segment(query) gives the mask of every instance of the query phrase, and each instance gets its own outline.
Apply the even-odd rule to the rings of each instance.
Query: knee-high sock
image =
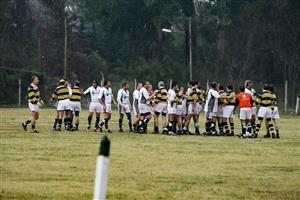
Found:
[[[100,117],[96,117],[95,126],[95,128],[98,128],[100,120]]]
[[[122,129],[122,125],[123,119],[119,119],[118,123],[119,125],[119,129]]]
[[[105,129],[108,129],[108,119],[105,119],[104,126],[105,124]]]
[[[261,127],[261,124],[257,124],[256,127],[256,134],[258,134]]]
[[[234,132],[234,123],[232,123],[234,122],[230,123],[230,126],[231,132]]]
[[[91,126],[92,116],[89,116],[88,119],[88,126]]]

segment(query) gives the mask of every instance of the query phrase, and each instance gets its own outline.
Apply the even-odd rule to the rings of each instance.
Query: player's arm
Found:
[[[115,99],[113,93],[112,95],[112,99],[114,104],[116,105],[117,103]]]
[[[122,98],[122,92],[123,91],[119,90],[117,96],[117,100],[118,104],[119,104],[123,106],[123,104],[121,100]]]
[[[84,91],[83,94],[86,95],[90,93],[90,87]]]
[[[103,101],[103,97],[104,93],[102,89],[101,89],[98,97],[98,101],[101,102],[99,103],[105,107],[105,102]]]

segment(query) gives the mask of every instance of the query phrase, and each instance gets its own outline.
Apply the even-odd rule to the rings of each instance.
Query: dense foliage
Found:
[[[42,87],[47,95],[57,79],[64,75],[64,55],[65,19],[67,19],[67,77],[72,79],[79,78],[85,87],[93,79],[101,80],[101,72],[105,78],[119,83],[123,80],[146,79],[153,81],[163,80],[167,81],[171,79],[186,82],[189,78],[189,40],[188,18],[192,18],[192,45],[193,79],[198,80],[204,85],[207,80],[218,80],[223,83],[231,82],[237,85],[248,79],[254,80],[258,88],[264,81],[274,84],[281,97],[285,80],[289,83],[289,100],[291,107],[295,102],[295,98],[299,93],[300,51],[299,47],[300,25],[300,4],[298,0],[165,0],[28,0],[21,1],[12,0],[5,0],[0,2],[0,58],[1,104],[17,103],[17,79],[22,78],[24,88],[33,72],[42,76],[43,83]],[[172,29],[172,33],[162,32],[162,28]],[[12,98],[2,98],[8,95]]]

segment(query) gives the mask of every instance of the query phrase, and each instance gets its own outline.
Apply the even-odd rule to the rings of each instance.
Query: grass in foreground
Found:
[[[176,137],[161,135],[140,135],[128,133],[113,133],[109,135],[111,142],[111,151],[107,199],[115,199],[219,199],[300,199],[300,143],[299,139],[300,133],[299,118],[283,117],[280,122],[281,132],[281,139],[246,139],[242,140],[236,137],[224,137],[182,136]],[[30,115],[27,109],[1,109],[0,123],[1,131],[1,161],[0,165],[1,173],[1,194],[0,199],[92,199],[96,159],[100,139],[103,134],[84,131],[86,121],[87,111],[83,111],[81,119],[81,131],[74,133],[63,132],[59,134],[52,134],[51,129],[55,111],[47,109],[42,110],[37,126],[41,133],[36,135],[23,132],[19,123]],[[111,125],[113,130],[117,130],[117,113],[115,113]],[[265,130],[261,130],[260,137],[264,134]],[[202,115],[201,122],[203,127],[204,120]]]

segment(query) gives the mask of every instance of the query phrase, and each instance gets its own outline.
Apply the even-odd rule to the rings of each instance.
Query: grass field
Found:
[[[108,135],[111,140],[111,151],[107,199],[184,199],[188,200],[199,199],[300,199],[300,118],[284,116],[280,121],[281,133],[281,139],[265,139],[261,138],[266,131],[262,130],[258,139],[240,139],[236,137],[173,136],[157,135],[141,135],[129,133],[113,133]],[[65,132],[58,134],[52,134],[51,129],[55,111],[51,109],[45,109],[41,110],[37,128],[41,133],[34,135],[23,131],[19,123],[30,115],[27,109],[6,109],[2,108],[0,126],[1,134],[1,157],[0,161],[1,177],[1,199],[92,199],[96,159],[100,139],[103,134],[85,131],[87,111],[83,111],[81,118],[81,131],[75,133]],[[113,130],[117,130],[117,114],[115,114],[111,124]],[[236,123],[237,133],[240,126]],[[204,124],[203,115],[200,124]]]

